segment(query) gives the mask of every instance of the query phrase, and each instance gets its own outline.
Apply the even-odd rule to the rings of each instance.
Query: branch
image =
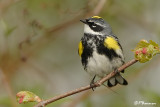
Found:
[[[100,87],[104,82],[113,77],[118,73],[119,73],[123,70],[130,66],[138,61],[141,63],[144,63],[152,59],[153,56],[160,53],[160,46],[155,42],[151,40],[149,42],[145,40],[141,40],[137,45],[135,49],[133,50],[135,57],[136,58],[132,60],[123,65],[117,69],[117,70],[110,73],[103,78],[97,81],[92,85],[88,85],[71,91],[65,93],[54,97],[47,100],[41,100],[38,96],[31,92],[27,91],[22,91],[18,93],[17,92],[16,98],[17,96],[17,100],[21,105],[21,103],[32,102],[38,102],[38,104],[33,107],[44,107],[44,106],[61,99],[75,94],[80,92],[98,87]]]
[[[105,4],[106,1],[107,3],[107,0],[100,0],[96,7],[95,8],[91,13],[91,15],[99,15],[99,14],[103,8]]]
[[[33,107],[44,107],[44,106],[56,101],[69,96],[73,95],[77,93],[79,93],[83,91],[90,90],[88,89],[99,87],[106,81],[112,77],[116,75],[116,73],[120,72],[130,66],[138,61],[139,60],[134,59],[126,63],[120,67],[119,67],[117,72],[114,71],[110,73],[106,76],[103,78],[97,81],[91,86],[89,85],[76,89],[65,93],[54,97],[46,100],[44,100],[40,102],[36,105]]]

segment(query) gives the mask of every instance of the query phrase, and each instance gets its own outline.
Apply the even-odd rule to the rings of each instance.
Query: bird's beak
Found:
[[[86,24],[87,24],[87,23],[86,19],[79,20],[83,23]]]

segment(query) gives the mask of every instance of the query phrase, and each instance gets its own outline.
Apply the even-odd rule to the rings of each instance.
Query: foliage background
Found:
[[[31,103],[19,105],[15,100],[15,96],[18,91],[25,90],[32,91],[44,99],[47,99],[54,96],[68,91],[88,84],[90,83],[91,77],[86,73],[84,71],[77,53],[78,44],[83,34],[83,25],[79,20],[85,17],[90,17],[90,11],[94,10],[96,6],[101,0],[0,0],[0,107],[26,107],[33,106],[35,103]],[[106,107],[106,106],[113,107],[134,107],[134,101],[142,101],[146,102],[157,103],[157,107],[160,105],[160,87],[159,82],[160,68],[159,64],[160,58],[157,54],[151,61],[144,64],[138,63],[128,68],[123,76],[128,80],[129,84],[127,87],[121,86],[117,86],[111,89],[104,87],[97,88],[95,92],[89,91],[69,97],[51,104],[46,107]],[[141,39],[151,40],[156,41],[159,45],[160,37],[160,20],[159,8],[160,1],[158,0],[150,1],[152,0],[106,0],[103,8],[100,12],[99,15],[109,22],[112,27],[113,31],[118,37],[124,50],[126,62],[135,57],[131,51]]]

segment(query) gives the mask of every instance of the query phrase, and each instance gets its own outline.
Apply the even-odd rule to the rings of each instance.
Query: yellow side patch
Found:
[[[90,18],[98,18],[96,19],[102,18],[98,16],[94,16]]]
[[[107,48],[117,50],[115,49],[120,49],[120,46],[119,46],[117,41],[112,37],[107,37],[104,42],[104,44]]]
[[[80,41],[79,44],[78,52],[79,56],[81,56],[83,52],[83,48],[84,48],[82,44],[82,41]]]

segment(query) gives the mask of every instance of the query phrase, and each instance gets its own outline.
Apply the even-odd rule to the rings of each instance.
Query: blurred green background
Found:
[[[123,47],[126,60],[126,62],[134,58],[134,54],[131,50],[135,48],[137,43],[142,39],[152,40],[160,44],[160,12],[159,14],[160,6],[160,0],[0,0],[0,107],[32,107],[36,103],[19,104],[15,101],[16,93],[22,90],[26,90],[31,91],[38,95],[43,99],[47,99],[52,97],[82,86],[88,85],[92,78],[84,71],[80,61],[80,57],[78,55],[78,44],[83,34],[83,24],[78,20],[95,15],[98,15],[104,18],[112,27],[113,31],[118,37]],[[128,86],[117,86],[111,89],[102,86],[93,92],[90,90],[58,101],[48,105],[47,107],[136,107],[140,107],[143,105],[134,105],[134,101],[142,101],[150,103],[156,103],[156,105],[149,105],[146,107],[160,107],[160,87],[159,83],[160,79],[160,57],[157,55],[150,61],[144,64],[137,63],[126,69],[124,76],[129,82]]]

